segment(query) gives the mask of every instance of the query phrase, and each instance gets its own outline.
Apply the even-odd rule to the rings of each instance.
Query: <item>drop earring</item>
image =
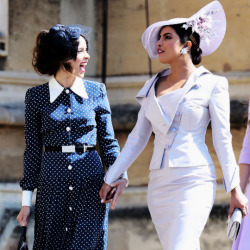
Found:
[[[180,54],[184,54],[183,55],[188,53],[189,50],[188,47],[185,47],[181,49]]]

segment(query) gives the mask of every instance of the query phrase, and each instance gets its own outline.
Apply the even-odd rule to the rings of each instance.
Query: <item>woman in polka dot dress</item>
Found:
[[[39,32],[33,54],[33,66],[38,73],[52,76],[49,82],[32,88],[27,91],[25,99],[25,129],[26,149],[24,155],[24,176],[20,183],[23,190],[22,207],[17,219],[22,226],[27,226],[29,215],[33,190],[37,189],[35,209],[35,236],[33,249],[85,249],[106,249],[107,243],[108,211],[108,205],[101,203],[98,193],[103,183],[104,171],[100,157],[95,149],[96,141],[98,140],[106,167],[112,165],[119,154],[119,146],[115,138],[111,120],[111,113],[104,84],[83,80],[86,66],[90,57],[88,53],[91,29],[80,25],[55,25],[48,31]],[[127,183],[127,177],[125,172],[119,182],[119,191],[124,189]]]

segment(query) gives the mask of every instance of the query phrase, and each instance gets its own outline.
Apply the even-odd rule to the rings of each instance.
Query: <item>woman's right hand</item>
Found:
[[[99,193],[101,199],[101,203],[108,203],[112,202],[111,205],[111,209],[115,209],[115,206],[117,202],[119,197],[122,193],[126,186],[127,186],[128,180],[124,178],[121,178],[109,185],[104,182],[102,187]],[[114,194],[114,198],[113,196]]]
[[[231,192],[230,208],[229,211],[229,217],[230,219],[235,208],[237,208],[241,209],[242,213],[243,213],[243,217],[247,215],[248,215],[248,201],[247,197],[243,194],[239,185],[235,187]]]
[[[22,207],[17,217],[17,219],[21,226],[26,226],[27,228],[30,214],[30,206],[22,206]]]

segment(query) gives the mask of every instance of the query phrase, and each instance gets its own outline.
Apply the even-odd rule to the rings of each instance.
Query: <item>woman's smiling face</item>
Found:
[[[87,65],[89,58],[90,60],[90,55],[88,54],[86,41],[81,35],[79,38],[79,42],[77,55],[76,59],[68,61],[72,69],[72,75],[76,76],[77,77],[83,78],[85,74],[85,66]]]
[[[160,62],[166,64],[170,64],[175,60],[179,58],[181,49],[183,48],[183,44],[180,41],[180,39],[178,35],[173,28],[169,26],[164,26],[161,30],[159,34],[159,38],[156,44],[157,46],[157,50]]]

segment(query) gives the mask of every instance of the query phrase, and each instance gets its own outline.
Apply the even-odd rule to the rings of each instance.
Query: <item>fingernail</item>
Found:
[[[102,199],[101,202],[102,204],[104,201],[104,199]]]

